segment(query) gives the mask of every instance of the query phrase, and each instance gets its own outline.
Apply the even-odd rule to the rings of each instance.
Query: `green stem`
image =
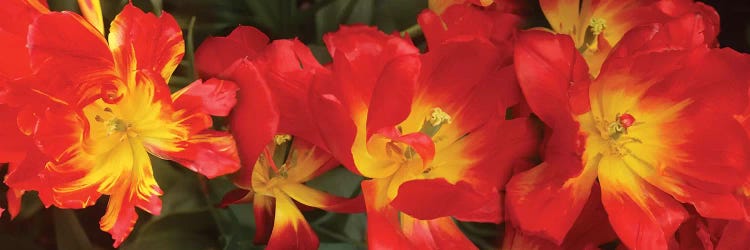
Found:
[[[56,209],[52,209],[55,225],[55,233],[57,244],[60,249],[94,249],[90,241],[76,216],[72,210]]]
[[[423,34],[421,27],[419,24],[416,24],[412,26],[401,32],[401,36],[406,36],[407,34],[412,38],[414,38],[422,36]]]
[[[188,27],[188,31],[186,45],[186,58],[190,64],[190,72],[191,80],[197,79],[197,72],[195,68],[195,58],[194,53],[195,55],[194,33],[196,18],[196,16],[192,16],[189,23]]]

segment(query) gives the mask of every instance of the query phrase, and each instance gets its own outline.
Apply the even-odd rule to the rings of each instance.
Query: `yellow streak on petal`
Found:
[[[100,34],[104,35],[104,26],[101,5],[99,0],[77,0],[81,11],[86,20],[98,30]]]

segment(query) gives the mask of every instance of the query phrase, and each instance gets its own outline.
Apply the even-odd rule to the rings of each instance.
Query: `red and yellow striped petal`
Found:
[[[649,184],[632,172],[623,161],[604,156],[601,160],[599,171],[599,179],[602,191],[602,202],[609,216],[613,228],[625,245],[631,248],[656,249],[666,249],[669,241],[680,225],[687,217],[687,213],[681,204],[665,193]]]
[[[478,249],[459,229],[450,217],[444,217],[428,220],[420,220],[409,216],[405,214],[401,214],[401,222],[404,234],[411,242],[416,249]]]
[[[181,29],[174,18],[168,13],[163,13],[158,17],[151,13],[146,13],[131,4],[127,4],[121,12],[116,16],[111,25],[108,39],[110,48],[113,52],[121,70],[120,75],[124,77],[130,67],[140,70],[149,70],[160,74],[165,82],[169,82],[170,77],[182,59],[184,52],[184,42]],[[130,57],[131,50],[135,53],[135,58]]]
[[[374,249],[409,249],[415,248],[402,231],[398,211],[391,207],[388,203],[386,192],[389,184],[389,180],[379,179],[362,181],[362,190],[365,200],[367,215],[367,231],[368,247]]]
[[[95,27],[103,36],[104,33],[104,25],[102,13],[101,4],[99,0],[78,0],[78,4],[81,11],[83,15],[89,23]]]
[[[350,213],[363,212],[365,209],[363,197],[360,195],[351,199],[340,197],[314,189],[299,183],[289,183],[280,187],[289,197],[305,205],[322,209],[327,211],[339,213]]]
[[[318,249],[319,240],[293,201],[280,190],[275,190],[274,195],[276,200],[275,215],[273,230],[267,248],[270,249]]]
[[[256,231],[253,242],[256,244],[264,244],[268,243],[270,237],[274,226],[273,220],[275,220],[275,214],[276,209],[274,205],[274,198],[266,196],[257,194],[251,194],[252,198]]]

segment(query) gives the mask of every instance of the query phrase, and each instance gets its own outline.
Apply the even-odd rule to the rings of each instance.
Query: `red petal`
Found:
[[[276,40],[267,46],[258,58],[254,61],[265,79],[279,109],[280,120],[279,125],[279,133],[291,134],[298,138],[302,138],[324,148],[321,136],[317,128],[308,103],[308,97],[313,79],[317,72],[325,70],[317,61],[308,47],[298,40]]]
[[[227,116],[231,110],[235,105],[237,101],[236,94],[239,88],[234,82],[212,78],[204,82],[197,80],[179,91],[172,94],[172,98],[174,102],[173,106],[178,110],[183,109],[190,110],[190,113],[197,112],[206,113],[215,116]]]
[[[354,162],[351,149],[357,132],[357,128],[352,119],[347,108],[335,94],[338,93],[335,86],[330,86],[333,80],[330,75],[321,73],[316,80],[310,92],[309,100],[312,116],[316,117],[317,127],[320,131],[323,140],[329,151],[339,161],[352,172],[359,173],[356,168]]]
[[[0,138],[4,138],[0,143],[0,162],[17,162],[23,160],[29,147],[33,146],[31,138],[24,134],[22,132],[19,128],[18,123],[12,121],[17,121],[19,118],[18,110],[2,105],[0,108],[0,120],[5,121],[0,124]]]
[[[219,75],[234,64],[236,60],[243,58],[254,58],[259,52],[265,48],[269,41],[268,37],[256,28],[249,26],[239,26],[233,30],[229,36],[225,37],[211,37],[202,42],[195,52],[195,62],[197,71],[202,78],[208,78],[215,77]]]
[[[744,221],[730,221],[725,227],[720,239],[716,247],[717,250],[742,249],[746,249],[750,248],[750,238],[747,236],[750,235],[750,222]]]
[[[6,196],[8,207],[9,214],[11,215],[11,219],[13,219],[19,214],[21,207],[21,205],[22,197],[25,191],[23,190],[19,190],[11,188],[9,188],[6,194]]]
[[[274,204],[274,199],[270,197],[262,195],[256,194],[253,197],[254,218],[255,220],[256,231],[253,242],[256,244],[263,244],[268,243],[269,238],[271,237],[271,233],[274,227],[274,223],[271,221],[274,220],[275,209]]]
[[[430,50],[444,42],[451,40],[467,40],[475,38],[481,38],[489,40],[502,49],[512,49],[512,39],[518,30],[521,19],[518,15],[499,10],[480,9],[470,5],[462,4],[457,4],[450,7],[439,17],[434,12],[424,11],[418,16],[418,21],[423,30]]]
[[[234,182],[241,183],[250,183],[250,179],[252,175],[252,166],[256,161],[262,150],[273,138],[276,133],[279,120],[278,111],[272,100],[271,94],[265,82],[253,64],[246,60],[242,60],[234,64],[231,69],[227,70],[228,73],[227,78],[235,82],[240,88],[238,95],[237,105],[230,115],[229,127],[236,139],[240,158],[243,163],[247,165],[237,175],[238,179]]]
[[[159,74],[168,82],[172,73],[181,61],[184,54],[184,43],[181,30],[175,19],[168,13],[163,13],[158,17],[151,13],[145,13],[130,3],[126,5],[122,11],[116,16],[111,25],[109,36],[109,46],[116,55],[119,56],[118,60],[128,60],[124,55],[130,54],[132,49],[135,53],[135,61],[130,63],[136,63],[136,69],[141,69],[150,70]]]
[[[365,199],[367,214],[367,229],[368,247],[372,249],[410,249],[414,248],[401,230],[398,211],[388,204],[386,192],[388,185],[388,181],[378,180],[369,180],[361,182],[362,190]]]
[[[458,228],[450,217],[443,217],[431,220],[420,220],[401,214],[401,220],[404,230],[404,234],[413,244],[416,249],[477,249],[469,239]]]
[[[175,161],[188,168],[209,178],[213,178],[235,172],[240,168],[240,163],[235,141],[230,133],[210,130],[207,130],[201,133],[192,135],[184,142],[186,145],[181,151],[175,152],[161,152],[157,154],[166,159]]]
[[[332,68],[335,73],[339,90],[343,95],[337,95],[343,103],[349,106],[352,112],[359,111],[360,105],[365,105],[369,103],[376,84],[386,67],[393,59],[407,55],[416,55],[419,51],[409,40],[393,35],[389,36],[379,31],[374,27],[358,26],[343,26],[337,32],[327,34],[323,37],[330,54],[334,57]]]
[[[625,245],[631,248],[656,249],[666,249],[671,238],[679,226],[687,217],[687,211],[673,198],[636,176],[621,159],[611,159],[605,156],[600,164],[599,173],[599,179],[602,191],[602,202],[606,210],[613,228]]]
[[[557,127],[558,120],[569,120],[570,114],[580,114],[589,111],[589,103],[588,86],[590,82],[587,66],[569,36],[555,35],[542,31],[526,31],[520,36],[516,46],[514,59],[519,82],[525,96],[533,112],[539,116],[541,120],[553,128]]]
[[[32,73],[31,72],[28,50],[26,47],[27,35],[30,25],[36,17],[49,11],[46,6],[46,1],[41,2],[35,1],[7,1],[0,11],[0,16],[6,17],[0,20],[0,50],[7,60],[0,60],[0,79],[6,78],[11,79]]]
[[[596,177],[595,169],[583,169],[580,175],[572,178],[559,174],[555,168],[562,167],[543,163],[538,166],[517,175],[512,178],[506,187],[507,193],[506,199],[509,203],[508,208],[510,219],[524,231],[551,240],[557,244],[561,244],[564,238],[580,214],[590,194],[591,188]],[[595,168],[595,166],[590,166],[586,168]]]
[[[454,133],[459,136],[470,132],[501,112],[504,114],[506,107],[500,107],[503,102],[518,102],[509,100],[501,100],[497,97],[511,97],[506,91],[513,91],[506,84],[515,84],[514,74],[509,70],[502,69],[508,66],[512,55],[507,51],[504,55],[493,45],[487,41],[475,39],[467,41],[445,43],[431,47],[431,51],[422,57],[423,65],[419,81],[416,100],[419,100],[419,105],[426,105],[432,107],[439,107],[452,116],[461,125],[454,127],[459,130]],[[444,138],[448,141],[454,141],[459,138]],[[515,87],[517,95],[519,94],[517,86]]]
[[[319,242],[317,237],[297,207],[292,200],[280,191],[275,191],[274,195],[276,199],[276,210],[273,230],[267,248],[270,249],[317,249]]]
[[[392,128],[406,119],[410,115],[411,108],[420,68],[420,62],[418,56],[405,56],[394,59],[386,65],[378,79],[373,91],[367,114],[367,125],[368,136],[377,131],[386,128]]]
[[[499,211],[499,195],[496,194],[488,196],[476,191],[473,187],[466,183],[461,181],[455,184],[450,184],[446,180],[442,179],[420,180],[416,180],[408,181],[400,185],[397,195],[390,204],[395,208],[419,220],[430,220],[464,213],[475,210],[492,202],[495,208],[496,216],[500,216]],[[445,202],[446,197],[452,200],[448,203]]]
[[[46,81],[46,85],[41,88],[48,94],[66,101],[71,105],[80,104],[99,94],[101,84],[119,82],[115,74],[113,57],[108,48],[107,43],[97,30],[79,16],[71,12],[55,12],[39,16],[29,28],[28,45],[31,61],[34,67],[43,73],[40,80]],[[69,88],[71,82],[76,84],[77,88]]]
[[[393,141],[403,143],[408,145],[416,151],[422,159],[423,165],[428,165],[432,161],[435,156],[435,145],[433,141],[430,137],[425,134],[420,132],[403,135],[399,134],[395,127],[391,127],[378,131],[378,135],[381,135]]]

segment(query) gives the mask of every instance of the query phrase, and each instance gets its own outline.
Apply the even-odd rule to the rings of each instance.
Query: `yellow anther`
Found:
[[[292,139],[291,135],[285,134],[279,134],[274,136],[274,141],[276,145],[280,145],[285,143],[286,142],[291,140]]]
[[[589,25],[593,34],[594,35],[598,35],[602,33],[606,28],[607,27],[606,22],[606,20],[599,18],[592,18]]]
[[[439,108],[433,108],[430,117],[429,121],[431,125],[436,127],[437,126],[444,124],[449,124],[453,121],[452,120],[451,116],[449,115],[441,109]]]

